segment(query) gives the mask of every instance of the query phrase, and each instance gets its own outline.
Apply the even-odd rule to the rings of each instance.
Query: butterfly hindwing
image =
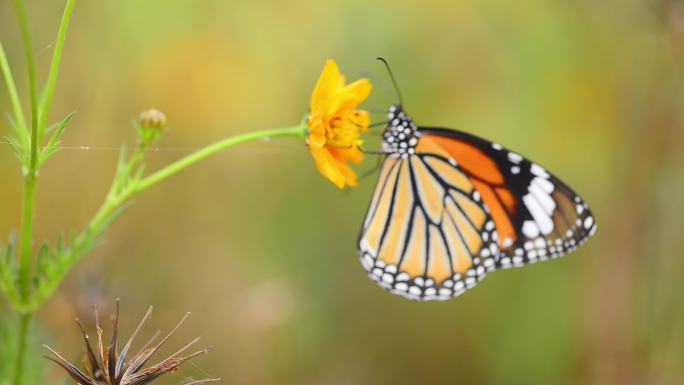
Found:
[[[595,220],[587,204],[562,181],[537,164],[499,145],[460,131],[426,128],[420,130],[421,142],[425,141],[449,153],[464,170],[482,196],[484,202],[490,210],[499,234],[499,246],[501,250],[496,267],[505,268],[519,266],[561,256],[575,249],[589,238],[596,230]]]

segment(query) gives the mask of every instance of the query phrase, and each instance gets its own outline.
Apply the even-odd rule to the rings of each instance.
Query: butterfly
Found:
[[[362,265],[374,281],[391,292],[415,300],[445,300],[458,296],[477,285],[487,274],[496,270],[522,266],[558,257],[575,250],[596,232],[597,224],[587,204],[567,185],[539,165],[500,145],[464,132],[441,128],[418,127],[404,111],[400,103],[389,108],[388,121],[383,134],[382,150],[384,158],[373,195],[359,236],[358,249]]]

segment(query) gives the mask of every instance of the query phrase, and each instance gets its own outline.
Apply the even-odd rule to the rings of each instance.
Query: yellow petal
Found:
[[[341,122],[345,124],[350,124],[355,126],[355,130],[361,132],[365,132],[368,128],[370,124],[370,116],[368,112],[363,110],[349,109],[351,110],[346,110],[340,114]]]
[[[329,151],[327,148],[311,148],[310,150],[315,161],[316,166],[319,172],[327,179],[337,186],[338,188],[343,189],[345,185],[346,178],[342,171],[339,168],[339,164]]]
[[[313,92],[310,107],[312,112],[318,109],[318,103],[321,101],[326,101],[334,99],[344,81],[340,73],[339,68],[333,60],[327,60],[325,65]]]
[[[358,179],[356,174],[349,165],[344,162],[337,160],[338,169],[344,177],[346,184],[350,187],[355,187],[358,183]],[[339,187],[338,185],[339,189],[345,187]]]
[[[362,143],[361,134],[367,130],[370,124],[370,117],[368,112],[356,108],[367,99],[372,89],[371,83],[366,79],[362,79],[347,85],[345,76],[341,74],[338,67],[334,61],[328,60],[325,65],[312,95],[310,106],[310,116],[306,123],[309,127],[308,144],[317,168],[322,175],[340,188],[347,186],[355,186],[358,182],[358,177],[348,163],[360,163],[363,158],[363,153],[359,147]]]
[[[358,164],[362,162],[364,154],[357,146],[353,146],[348,148],[329,148],[329,150],[336,159],[341,160],[347,161]]]
[[[309,146],[316,148],[320,148],[324,146],[326,142],[326,129],[324,123],[318,113],[309,117],[307,124],[309,127],[309,135],[307,139]]]
[[[345,86],[341,91],[343,101],[339,107],[340,110],[349,109],[354,109],[368,98],[372,90],[372,85],[369,80],[364,78],[356,81]]]

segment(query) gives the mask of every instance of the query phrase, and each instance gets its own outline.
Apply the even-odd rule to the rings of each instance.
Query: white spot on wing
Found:
[[[533,174],[543,178],[547,178],[550,176],[549,175],[542,167],[538,165],[533,163],[531,166],[530,170]]]
[[[528,210],[539,227],[540,230],[543,235],[549,235],[553,230],[553,223],[550,217],[548,216],[543,208],[531,194],[527,194],[522,198]]]
[[[540,178],[542,177],[537,177],[533,179],[532,183],[535,184],[545,192],[551,194],[554,190],[554,186],[548,179]]]
[[[521,162],[523,160],[522,156],[518,154],[513,152],[509,152],[508,154],[508,158],[511,162],[516,163],[516,164]]]
[[[523,234],[527,237],[530,238],[534,238],[538,236],[540,231],[539,227],[535,222],[530,220],[526,220],[523,224],[522,229]]]
[[[537,200],[548,215],[551,216],[556,206],[555,202],[553,200],[550,195],[546,192],[537,184],[533,182],[529,187],[529,191]],[[536,180],[541,178],[535,178]]]

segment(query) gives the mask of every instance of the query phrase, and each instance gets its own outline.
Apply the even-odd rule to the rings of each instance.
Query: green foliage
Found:
[[[2,291],[12,303],[17,303],[21,300],[17,289],[18,285],[18,269],[15,260],[15,252],[17,240],[15,235],[12,235],[8,244],[4,247],[0,242],[0,291]]]
[[[137,151],[131,158],[127,158],[125,147],[123,147],[113,183],[102,208],[85,229],[79,233],[74,231],[67,235],[63,234],[59,236],[55,244],[43,243],[38,250],[36,257],[36,269],[32,275],[30,293],[28,297],[24,298],[19,293],[19,267],[15,261],[16,237],[12,237],[0,255],[0,287],[16,310],[21,313],[33,313],[51,296],[73,267],[80,259],[97,245],[103,234],[107,229],[127,208],[127,203],[132,193],[143,176],[142,151]],[[53,134],[53,138],[58,137],[73,114],[62,121]],[[44,153],[48,156],[58,149],[55,143],[53,151]]]
[[[0,291],[4,294],[20,321],[2,324],[5,329],[1,337],[0,367],[5,378],[0,379],[0,384],[28,385],[36,382],[40,372],[34,369],[41,366],[26,360],[27,352],[36,344],[29,344],[32,315],[50,298],[78,261],[97,245],[103,234],[125,209],[134,195],[211,155],[240,143],[278,136],[303,137],[306,125],[248,133],[219,141],[197,151],[146,177],[144,157],[145,150],[162,135],[166,120],[165,115],[156,109],[143,112],[136,127],[139,143],[131,155],[122,147],[112,184],[101,207],[82,231],[61,235],[54,244],[45,242],[35,251],[33,236],[36,191],[39,169],[59,151],[62,136],[74,116],[72,112],[55,125],[47,125],[69,23],[75,0],[67,0],[55,44],[48,76],[39,98],[37,93],[35,60],[27,14],[23,0],[12,0],[22,35],[27,64],[31,107],[31,125],[27,125],[24,119],[22,107],[2,44],[0,44],[0,71],[4,77],[14,114],[5,117],[12,130],[6,139],[21,165],[24,178],[24,188],[22,228],[19,237],[13,236],[4,248],[0,244]],[[28,352],[29,357],[38,357],[34,352]]]
[[[42,166],[47,160],[59,150],[60,140],[65,129],[70,122],[73,118],[76,113],[72,113],[68,115],[58,124],[54,130],[47,130],[46,133],[52,132],[50,138],[41,150],[38,162],[38,167]]]
[[[0,68],[4,77],[13,107],[14,116],[7,114],[6,119],[13,132],[5,139],[20,162],[28,184],[26,190],[31,192],[25,198],[24,228],[20,238],[23,246],[28,241],[28,248],[23,247],[18,251],[16,236],[12,237],[6,248],[2,248],[0,256],[0,288],[16,311],[23,314],[33,313],[50,297],[77,261],[95,246],[103,233],[124,209],[136,183],[143,178],[142,147],[129,160],[123,148],[113,183],[104,205],[88,226],[81,233],[73,233],[68,236],[61,235],[54,246],[44,242],[35,256],[31,256],[31,237],[35,176],[44,164],[59,151],[62,136],[75,114],[71,113],[55,125],[46,126],[58,76],[64,44],[72,11],[75,4],[75,0],[67,0],[58,33],[48,76],[39,99],[35,100],[34,89],[35,71],[26,11],[22,1],[15,0],[14,4],[27,52],[27,61],[31,88],[32,124],[30,128],[25,124],[21,105],[3,47],[0,43]],[[32,264],[26,261],[35,258],[35,271],[24,271],[27,267],[32,270]],[[29,288],[21,279],[27,275]]]
[[[11,115],[7,114],[5,116],[7,122],[13,130],[13,134],[4,139],[9,144],[20,163],[26,169],[31,168],[31,139],[27,134],[25,129],[19,125]],[[49,127],[44,132],[44,134],[52,134],[39,151],[37,168],[39,168],[50,158],[59,151],[60,140],[67,126],[73,118],[76,113],[72,113],[68,115],[59,123]]]
[[[41,372],[35,369],[43,366],[30,361],[39,356],[33,352],[26,353],[35,345],[28,342],[31,316],[51,295],[76,262],[96,244],[99,237],[120,212],[125,202],[119,201],[96,217],[94,221],[81,233],[67,237],[61,236],[55,245],[43,244],[34,257],[32,243],[36,184],[38,171],[59,149],[61,138],[75,114],[70,114],[55,125],[48,127],[47,123],[61,62],[62,53],[75,0],[68,0],[60,24],[48,76],[40,97],[36,98],[36,74],[34,54],[26,9],[22,0],[14,0],[13,4],[22,34],[27,63],[31,106],[31,127],[26,126],[21,105],[4,49],[0,43],[0,69],[4,78],[15,116],[5,115],[12,132],[6,139],[20,163],[25,180],[24,199],[24,214],[19,249],[16,237],[12,237],[6,247],[0,247],[0,289],[21,319],[20,324],[4,321],[0,327],[0,361],[2,377],[0,384],[26,385],[36,383]]]
[[[13,134],[6,137],[6,141],[11,147],[14,153],[22,165],[25,166],[29,164],[30,160],[30,151],[28,151],[30,147],[30,139],[24,127],[20,126],[14,118],[8,114],[4,114],[8,125],[12,128]]]
[[[17,347],[20,342],[20,337],[16,330],[18,329],[17,320],[9,317],[4,311],[0,311],[0,385],[11,385],[13,380],[15,369],[14,365]],[[46,365],[41,349],[40,351],[41,341],[45,343],[47,336],[43,333],[39,331],[28,336],[25,367],[31,370],[24,370],[23,385],[35,385],[44,383],[41,379],[43,371]]]

